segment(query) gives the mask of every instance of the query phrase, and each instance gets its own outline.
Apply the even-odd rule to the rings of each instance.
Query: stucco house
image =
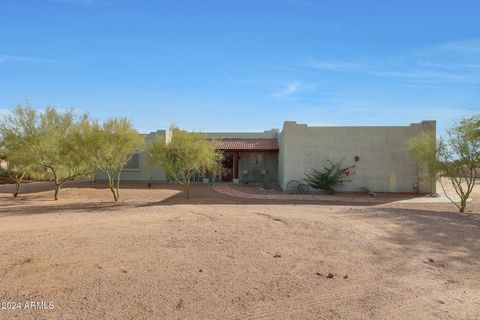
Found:
[[[225,153],[224,167],[226,172],[220,177],[209,177],[211,182],[225,182],[246,183],[263,182],[271,185],[275,184],[286,190],[290,181],[295,180],[303,181],[306,173],[314,169],[322,169],[329,159],[335,162],[342,159],[345,166],[355,165],[355,173],[350,178],[351,182],[347,183],[340,191],[363,191],[367,189],[377,192],[419,192],[424,193],[435,192],[427,181],[422,181],[420,170],[413,156],[409,151],[408,140],[425,131],[436,132],[436,121],[424,121],[406,126],[361,126],[315,127],[286,120],[282,130],[274,129],[262,132],[244,132],[204,133],[207,137],[221,140],[218,149]],[[161,168],[149,166],[147,153],[141,152],[134,155],[122,173],[121,180],[126,181],[151,182],[166,182],[169,178]],[[158,134],[168,140],[169,132],[164,129],[144,135],[147,141]],[[105,180],[105,176],[97,172],[96,180]],[[202,181],[200,174],[193,178],[197,181]]]

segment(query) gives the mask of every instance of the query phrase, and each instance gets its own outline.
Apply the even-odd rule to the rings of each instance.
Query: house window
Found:
[[[130,159],[125,166],[124,169],[128,169],[132,170],[139,169],[139,153],[133,153]]]
[[[264,166],[264,154],[262,153],[259,153],[255,154],[255,161],[257,166],[262,167]]]

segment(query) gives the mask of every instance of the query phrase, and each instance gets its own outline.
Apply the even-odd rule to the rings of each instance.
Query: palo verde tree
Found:
[[[459,210],[459,212],[464,212],[467,204],[468,199],[473,190],[477,177],[477,169],[480,165],[480,142],[478,117],[473,117],[461,121],[453,127],[448,130],[445,137],[440,137],[436,143],[432,136],[424,135],[414,139],[410,143],[411,149],[418,161],[424,165],[432,176],[435,174],[445,195]],[[445,188],[445,181],[449,182],[460,199],[460,203],[450,197]]]
[[[57,200],[61,186],[67,181],[87,176],[93,172],[93,169],[89,162],[82,156],[83,150],[78,149],[80,146],[73,143],[73,136],[81,120],[75,115],[73,110],[68,110],[64,112],[57,111],[55,108],[48,107],[40,116],[35,143],[31,148],[37,155],[39,164],[45,168],[47,173],[51,176],[55,186],[54,195],[54,199]],[[84,120],[88,118],[85,114],[81,119]]]
[[[421,177],[430,181],[430,189],[432,194],[437,180],[437,175],[440,169],[438,158],[438,152],[439,144],[437,144],[436,134],[433,132],[422,132],[420,135],[410,140],[409,143],[410,150],[415,157],[421,170]]]
[[[465,119],[448,131],[445,140],[441,141],[438,153],[440,168],[440,175],[450,181],[455,191],[460,198],[460,204],[449,198],[445,190],[442,179],[440,179],[440,184],[445,194],[458,208],[460,212],[464,212],[467,204],[467,201],[474,187],[478,177],[477,169],[480,165],[480,138],[478,134],[478,123],[474,122],[475,118]]]
[[[140,151],[143,147],[143,138],[134,128],[130,121],[125,118],[107,120],[102,123],[85,119],[79,124],[72,138],[72,143],[76,145],[81,152],[82,158],[89,162],[90,166],[104,173],[107,177],[109,188],[111,190],[115,203],[120,198],[120,192],[119,194],[121,174],[123,169],[136,151]]]
[[[149,160],[152,165],[158,165],[162,167],[172,180],[182,185],[187,199],[191,198],[190,187],[191,176],[197,172],[203,172],[207,171],[213,175],[220,171],[223,154],[215,149],[216,142],[208,139],[200,133],[192,132],[181,130],[172,125],[170,129],[171,135],[171,140],[167,143],[163,137],[158,136],[149,142],[147,149]]]
[[[59,191],[64,182],[89,174],[93,171],[86,161],[79,156],[81,153],[76,145],[72,144],[72,134],[79,121],[72,110],[60,112],[50,107],[43,112],[38,112],[29,106],[25,107],[18,106],[3,119],[0,126],[3,147],[8,164],[7,174],[17,185],[19,191],[20,183],[26,175],[37,177],[41,175],[51,177],[55,184],[54,199],[58,200]]]
[[[35,171],[35,167],[31,160],[30,155],[25,152],[21,149],[7,149],[6,147],[2,147],[0,151],[0,159],[4,159],[6,163],[5,167],[0,167],[0,174],[15,184],[15,190],[13,194],[15,198],[20,194],[21,184],[25,177],[29,176],[30,177],[34,175]]]
[[[26,176],[33,176],[38,177],[41,173],[37,166],[37,155],[32,147],[35,143],[37,135],[36,127],[38,122],[38,113],[32,108],[29,107],[23,108],[19,106],[8,114],[2,117],[0,121],[0,157],[6,160],[7,164],[5,168],[0,168],[2,174],[15,184],[16,186],[13,196],[16,197],[20,194],[21,183]]]

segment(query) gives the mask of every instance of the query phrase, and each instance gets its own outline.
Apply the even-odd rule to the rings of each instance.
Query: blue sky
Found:
[[[293,0],[220,1],[64,0],[1,0],[0,5],[0,113],[27,101],[38,109],[48,105],[88,112],[96,119],[127,115],[141,132],[167,128],[172,121],[183,128],[205,131],[243,131],[281,128],[285,119],[313,125],[405,125],[425,119],[436,119],[440,133],[455,120],[480,112],[480,1],[472,0],[337,0],[333,1]]]

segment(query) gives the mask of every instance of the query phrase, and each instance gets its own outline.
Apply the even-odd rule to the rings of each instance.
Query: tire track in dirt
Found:
[[[286,316],[291,316],[306,310],[319,307],[329,307],[329,303],[335,301],[335,303],[356,300],[361,300],[355,297],[353,293],[358,291],[352,289],[358,289],[359,285],[350,285],[346,287],[346,291],[351,292],[351,294],[338,296],[338,294],[330,296],[324,296],[313,299],[311,295],[299,296],[295,298],[287,300],[283,306],[275,305],[264,305],[256,306],[254,305],[244,313],[238,316],[234,316],[227,318],[232,320],[237,319],[253,320],[268,319],[281,319]],[[325,319],[322,315],[316,315]],[[371,293],[376,292],[375,290],[371,290]]]
[[[195,211],[189,210],[189,211],[191,214],[204,217],[211,221],[215,221],[218,219],[208,214],[206,214],[202,212]]]
[[[277,304],[253,306],[244,313],[237,316],[226,317],[230,320],[238,319],[253,320],[282,319],[292,317],[304,311],[320,307],[329,310],[334,302],[335,305],[344,304],[353,304],[364,303],[366,297],[375,296],[374,309],[384,315],[388,314],[391,319],[413,319],[418,315],[424,313],[430,301],[422,297],[414,297],[406,299],[401,299],[396,305],[392,306],[391,300],[388,299],[375,288],[359,293],[362,287],[358,285],[349,285],[344,288],[346,292],[351,292],[350,294],[334,295],[317,298],[313,298],[309,295],[301,296],[285,301],[281,307]],[[381,288],[393,297],[397,294],[395,289]],[[320,319],[329,319],[321,314],[314,315]],[[432,313],[432,320],[437,317]],[[384,309],[389,307],[389,310]]]
[[[286,221],[282,219],[268,214],[256,212],[252,212],[252,214],[253,214],[265,217],[274,221],[280,222],[288,227],[289,225]]]

